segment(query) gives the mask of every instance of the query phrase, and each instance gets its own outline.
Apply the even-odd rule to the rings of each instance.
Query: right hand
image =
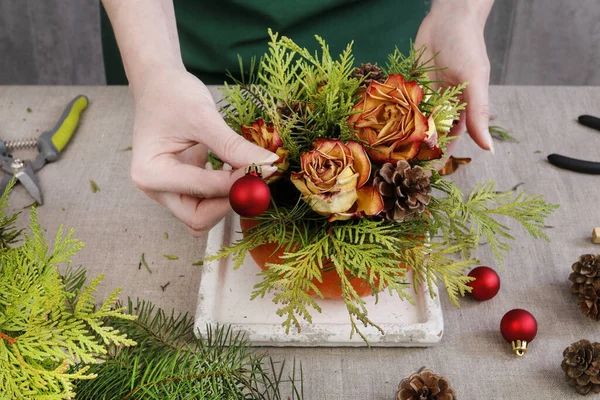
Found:
[[[244,167],[253,163],[263,166],[263,178],[267,177],[277,170],[270,166],[279,156],[247,141],[228,127],[220,115],[213,99],[206,86],[194,76],[181,69],[155,71],[148,80],[134,91],[135,113],[131,175],[134,184],[150,197],[170,210],[175,217],[182,221],[193,236],[199,236],[205,233],[230,211],[228,196],[231,185],[244,174]],[[207,160],[207,148],[235,169],[233,171],[209,170],[203,168]]]

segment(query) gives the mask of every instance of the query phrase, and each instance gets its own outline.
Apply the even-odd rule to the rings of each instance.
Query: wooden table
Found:
[[[570,295],[568,277],[572,265],[582,253],[600,253],[600,246],[591,242],[591,230],[600,224],[600,177],[559,170],[546,163],[546,155],[555,152],[584,159],[599,160],[600,133],[580,126],[576,122],[577,116],[584,113],[600,115],[600,89],[588,87],[492,87],[491,92],[491,111],[499,116],[493,123],[510,129],[521,143],[496,143],[496,155],[477,150],[470,140],[463,140],[456,155],[473,157],[473,162],[452,176],[466,192],[477,182],[489,179],[496,180],[498,190],[506,190],[521,182],[523,189],[546,196],[547,201],[561,204],[561,209],[548,220],[551,243],[531,239],[519,228],[513,225],[516,240],[501,277],[502,289],[492,301],[479,303],[467,298],[460,309],[450,305],[442,291],[445,325],[444,337],[438,346],[425,349],[339,349],[270,349],[270,354],[276,358],[297,359],[303,363],[306,399],[392,399],[399,381],[424,365],[449,378],[461,399],[580,399],[566,384],[560,366],[563,348],[582,338],[600,342],[600,324],[588,319],[578,310],[576,296]],[[90,103],[79,130],[59,161],[44,167],[38,175],[46,202],[39,210],[40,220],[51,236],[61,224],[76,228],[76,236],[87,244],[73,262],[87,267],[90,276],[106,274],[100,297],[117,287],[124,287],[123,295],[148,299],[165,308],[194,313],[201,270],[191,264],[203,257],[205,240],[191,238],[170,213],[149,199],[133,186],[129,178],[131,152],[119,150],[130,146],[134,107],[126,87],[36,87],[0,86],[0,137],[5,140],[37,136],[42,131],[51,128],[69,100],[79,93],[89,95]],[[499,323],[504,313],[513,308],[525,308],[535,315],[539,324],[538,334],[525,358],[516,358],[499,333]],[[14,210],[33,202],[21,186],[11,196]],[[485,245],[476,256],[489,266],[496,267]],[[138,267],[142,252],[153,273]],[[98,184],[100,191],[92,194],[90,179]],[[162,254],[175,254],[180,258],[171,262]]]

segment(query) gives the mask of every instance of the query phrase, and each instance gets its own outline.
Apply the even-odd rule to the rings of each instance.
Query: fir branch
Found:
[[[275,363],[262,354],[252,351],[249,344],[241,334],[222,326],[208,327],[205,333],[196,338],[193,334],[193,319],[186,315],[167,314],[150,303],[141,301],[134,302],[129,299],[126,310],[138,316],[134,321],[120,320],[108,321],[114,326],[139,342],[140,346],[124,348],[112,346],[101,364],[90,365],[90,371],[98,375],[95,380],[78,383],[77,398],[98,400],[103,399],[185,398],[193,399],[249,399],[282,400],[286,391],[290,393],[289,399],[297,400],[302,399],[302,382],[296,379],[295,366],[289,379],[283,376],[283,363],[280,368],[275,368]]]
[[[398,74],[402,75],[406,81],[418,81],[420,85],[426,88],[431,88],[431,84],[436,82],[428,80],[428,75],[435,72],[445,69],[436,67],[433,63],[437,53],[428,59],[424,58],[426,47],[422,46],[418,49],[414,48],[414,44],[411,40],[409,53],[407,56],[401,53],[397,46],[394,52],[388,56],[388,61],[385,69],[386,75]]]

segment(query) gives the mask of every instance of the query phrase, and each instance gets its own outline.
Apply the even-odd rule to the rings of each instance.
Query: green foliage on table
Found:
[[[124,315],[121,308],[114,307],[119,290],[115,291],[97,308],[94,293],[103,276],[98,277],[84,288],[85,276],[83,269],[75,270],[68,267],[65,275],[61,276],[57,268],[61,264],[70,264],[70,257],[84,245],[72,237],[73,230],[64,235],[61,227],[57,232],[52,249],[48,246],[34,208],[31,212],[30,233],[20,237],[14,227],[17,215],[7,215],[7,199],[12,185],[9,185],[0,199],[0,242],[3,246],[0,250],[0,398],[21,399],[65,399],[74,397],[74,381],[95,378],[86,364],[97,362],[109,343],[119,346],[130,346],[136,343],[123,333],[104,323],[107,317],[118,319],[131,319],[135,317]],[[80,368],[72,368],[72,363],[81,363]],[[24,239],[17,245],[17,239]]]
[[[45,238],[35,210],[31,210],[30,233],[23,233],[14,227],[19,214],[9,215],[7,209],[11,184],[0,198],[0,400],[41,399],[47,400],[80,399],[256,399],[261,400],[302,399],[301,370],[297,372],[294,364],[289,380],[284,374],[284,365],[275,363],[264,355],[253,351],[243,336],[223,327],[208,328],[208,335],[198,339],[193,336],[193,320],[187,316],[169,315],[147,302],[130,303],[122,308],[117,299],[120,290],[113,291],[104,302],[98,304],[94,294],[104,275],[97,276],[86,286],[86,271],[82,268],[71,268],[70,259],[84,244],[73,238],[73,229],[64,234],[60,227],[51,249]],[[57,267],[65,264],[65,271],[62,275]],[[300,381],[294,378],[300,372]]]
[[[235,333],[229,328],[220,326],[207,328],[207,332],[199,338],[194,337],[193,319],[186,315],[167,314],[162,309],[156,309],[150,302],[129,300],[126,309],[127,313],[138,316],[136,320],[110,320],[110,324],[136,341],[138,346],[126,348],[110,345],[100,364],[90,365],[90,372],[97,374],[97,379],[80,382],[77,389],[77,398],[93,400],[134,399],[232,399],[298,400],[302,398],[301,370],[296,371],[294,366],[289,377],[284,376],[284,363],[279,364],[266,357],[263,353],[255,352],[241,334]]]

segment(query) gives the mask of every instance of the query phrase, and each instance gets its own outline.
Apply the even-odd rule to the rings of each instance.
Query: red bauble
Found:
[[[469,282],[468,284],[472,289],[471,294],[476,300],[485,301],[494,297],[498,292],[500,288],[500,279],[497,273],[491,268],[485,266],[481,266],[472,270],[467,276],[475,278],[475,280]]]
[[[517,355],[522,356],[527,350],[527,344],[533,340],[537,333],[537,322],[534,316],[526,310],[520,309],[514,309],[507,312],[501,320],[500,329],[502,335],[507,342],[512,342],[513,350]]]
[[[229,193],[229,201],[234,211],[243,217],[255,217],[263,213],[269,207],[271,198],[268,184],[259,177],[257,173],[251,171],[246,175],[237,180],[232,186]]]

